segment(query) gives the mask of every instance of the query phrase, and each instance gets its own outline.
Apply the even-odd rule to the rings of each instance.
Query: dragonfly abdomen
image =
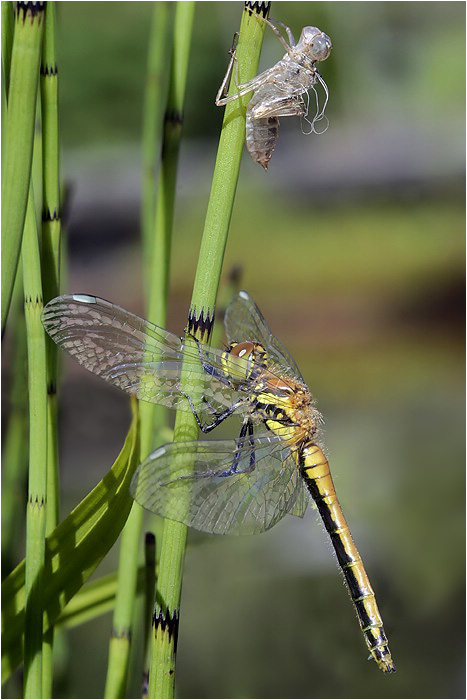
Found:
[[[254,161],[258,163],[266,170],[273,153],[278,133],[279,119],[276,117],[269,117],[261,119],[254,119],[247,112],[246,121],[246,143],[247,149]]]
[[[394,672],[395,668],[391,655],[373,590],[336,495],[328,463],[322,451],[317,445],[310,443],[302,448],[300,458],[300,469],[308,489],[317,506],[333,545],[361,626],[367,646],[382,672]]]

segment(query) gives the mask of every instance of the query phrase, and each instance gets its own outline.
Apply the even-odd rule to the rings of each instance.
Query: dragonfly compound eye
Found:
[[[312,44],[311,43],[313,57],[317,61],[322,61],[328,58],[330,54],[332,47],[331,41],[327,35],[323,34],[314,38]]]
[[[314,61],[322,61],[328,58],[332,48],[332,44],[330,38],[326,34],[316,27],[307,26],[301,32],[300,43]]]
[[[229,350],[224,353],[223,363],[225,367],[226,373],[230,375],[233,379],[242,380],[247,379],[250,375],[254,358],[255,344],[251,342],[244,342],[240,343],[231,343]],[[245,367],[245,360],[247,364]],[[239,357],[241,361],[239,362]]]

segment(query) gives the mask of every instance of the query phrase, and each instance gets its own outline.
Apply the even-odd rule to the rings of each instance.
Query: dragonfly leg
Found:
[[[238,469],[241,456],[241,451],[243,447],[246,434],[248,431],[248,439],[250,442],[253,435],[253,422],[249,419],[243,423],[241,429],[239,436],[238,445],[233,461],[229,469],[221,472],[217,472],[211,475],[219,477],[228,477],[241,474],[247,474],[253,471],[255,467],[255,451],[252,449],[248,468],[242,469]]]
[[[227,70],[223,80],[216,96],[215,102],[216,106],[222,106],[235,99],[237,99],[238,95],[228,97],[227,93],[228,91],[228,85],[230,81],[235,63],[236,71],[236,79],[234,75],[236,87],[238,82],[238,65],[236,57],[236,44],[238,40],[238,32],[235,32],[232,47],[229,52],[230,56],[231,56]]]
[[[203,433],[208,433],[216,427],[228,417],[233,414],[238,407],[244,402],[241,398],[226,410],[216,414],[213,410],[214,421],[209,424],[203,424],[197,412],[193,402],[190,396],[181,390],[180,392],[188,401],[193,414],[198,425]]]
[[[203,369],[208,375],[212,376],[219,381],[228,387],[233,388],[233,385],[230,379],[222,372],[218,370],[209,363],[204,353],[203,348],[199,340],[195,336],[190,333],[186,334],[190,336],[190,338],[196,342],[201,362]]]
[[[251,450],[249,468],[242,471],[238,469],[238,465],[240,457],[240,451],[237,449],[231,469],[232,473],[248,473],[254,470],[255,466],[255,451]],[[239,437],[240,439],[244,438],[247,430],[250,442],[253,435],[253,423],[249,418],[248,421],[242,425]],[[243,439],[240,445],[240,447],[243,447]]]
[[[230,49],[231,59],[227,71],[217,94],[215,102],[216,106],[224,106],[233,101],[247,94],[256,90],[267,81],[269,74],[272,69],[268,69],[254,78],[244,83],[239,83],[238,68],[238,62],[236,56],[236,49]],[[235,87],[237,91],[236,94],[227,96],[227,86],[232,76],[232,73]]]
[[[279,40],[288,53],[290,53],[291,49],[295,46],[295,42],[293,34],[291,30],[288,26],[277,20],[272,20],[264,18],[260,15],[256,15],[257,19],[267,24],[272,30],[276,35]],[[280,25],[285,29],[288,36],[290,43],[290,47],[287,43],[276,26],[276,24]]]
[[[275,27],[275,24],[282,26],[285,30],[289,39],[290,45],[290,47],[294,48],[296,44],[293,33],[289,27],[283,23],[277,20],[268,20],[269,25],[274,31]],[[276,30],[277,32],[277,27]]]
[[[249,419],[243,423],[239,436],[238,448],[235,454],[234,459],[231,465],[228,469],[221,471],[208,470],[198,474],[194,473],[180,476],[175,479],[162,483],[161,486],[167,486],[178,481],[192,480],[202,478],[208,478],[217,477],[221,478],[244,474],[247,474],[254,470],[256,464],[255,459],[255,453],[253,448],[250,455],[249,467],[244,469],[238,469],[241,456],[241,450],[244,444],[243,440],[248,430],[248,440],[252,442],[253,432],[253,422]],[[198,423],[201,429],[203,427]]]

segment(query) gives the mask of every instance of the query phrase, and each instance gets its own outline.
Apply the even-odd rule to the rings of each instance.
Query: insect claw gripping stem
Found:
[[[229,53],[231,57],[235,54],[237,45],[238,44],[239,32],[235,32],[234,35],[231,50],[230,48]]]

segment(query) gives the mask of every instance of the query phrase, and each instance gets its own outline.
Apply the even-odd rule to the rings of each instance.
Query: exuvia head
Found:
[[[306,52],[313,61],[323,61],[329,57],[332,47],[331,39],[323,32],[316,27],[307,26],[302,29],[299,41],[295,48],[302,51]]]

